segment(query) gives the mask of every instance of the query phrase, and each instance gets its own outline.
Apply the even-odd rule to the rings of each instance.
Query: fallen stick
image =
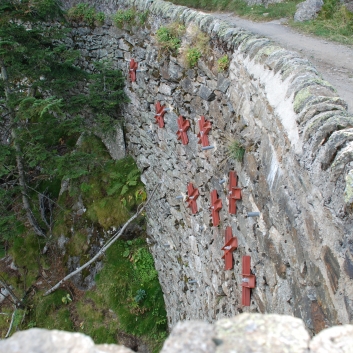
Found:
[[[12,315],[10,325],[8,330],[5,336],[5,338],[9,338],[8,337],[11,331],[13,325],[15,314],[17,310],[16,306],[15,305],[15,309]]]

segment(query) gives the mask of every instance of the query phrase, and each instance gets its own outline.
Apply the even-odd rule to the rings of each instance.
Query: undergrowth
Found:
[[[195,25],[192,25],[187,28],[186,33],[186,37],[182,44],[180,51],[181,56],[181,60],[185,63],[185,66],[191,68],[196,66],[200,58],[211,54],[210,39],[208,35],[203,32]]]
[[[86,23],[90,26],[96,25],[100,25],[104,24],[105,18],[105,16],[103,12],[97,12],[94,7],[89,6],[88,4],[82,3],[78,3],[78,4],[69,9],[67,13],[68,18],[72,21],[79,22],[81,21]]]
[[[136,10],[135,8],[131,8],[131,9],[122,10],[118,10],[112,17],[112,19],[113,23],[119,28],[123,28],[125,24],[126,25],[127,25],[131,28],[132,25],[142,25],[146,23],[149,14],[148,10],[144,11],[141,12]]]
[[[227,70],[229,66],[230,62],[228,57],[229,56],[225,55],[223,56],[217,60],[217,67],[219,72],[222,72]]]
[[[173,54],[177,54],[178,50],[181,45],[181,39],[185,32],[185,27],[182,23],[174,22],[166,26],[162,26],[157,30],[156,35],[157,40],[161,48]]]
[[[163,294],[158,279],[158,274],[154,267],[154,262],[152,257],[148,250],[144,239],[139,238],[131,241],[118,241],[107,251],[104,268],[97,276],[96,281],[97,285],[97,289],[93,295],[87,295],[99,305],[104,303],[116,313],[118,318],[120,327],[126,332],[140,337],[144,337],[154,344],[155,351],[158,351],[167,334],[167,322]]]
[[[79,256],[81,265],[91,258],[93,249],[98,245],[101,238],[106,238],[124,224],[136,210],[138,205],[146,200],[146,193],[140,179],[140,174],[132,157],[127,157],[118,161],[113,161],[101,141],[92,135],[85,135],[76,151],[92,155],[92,161],[86,173],[80,173],[81,177],[69,181],[64,192],[59,196],[60,184],[42,186],[46,189],[50,186],[57,203],[55,210],[53,234],[48,252],[43,255],[43,250],[48,241],[30,233],[24,233],[6,242],[9,249],[7,254],[11,256],[17,271],[1,271],[2,279],[13,287],[13,291],[18,298],[23,298],[25,293],[24,305],[26,309],[17,311],[13,331],[35,327],[80,332],[91,336],[96,343],[118,343],[119,332],[134,335],[146,342],[153,352],[158,352],[167,334],[167,321],[163,295],[154,266],[154,262],[144,238],[145,219],[143,214],[135,221],[141,233],[139,237],[130,241],[119,240],[109,248],[103,260],[104,266],[96,279],[96,286],[84,293],[79,291],[69,282],[49,296],[43,297],[44,291],[62,277],[69,256]],[[9,326],[14,307],[10,302],[2,306],[2,314],[0,320],[1,337],[3,338]],[[57,239],[65,237],[65,255],[60,254],[61,250],[56,247]],[[56,273],[56,266],[61,269]]]
[[[299,22],[290,21],[290,25],[303,32],[309,33],[335,41],[345,44],[353,45],[353,13],[349,12],[346,7],[337,0],[329,0],[324,3],[323,8],[316,19],[311,21]]]

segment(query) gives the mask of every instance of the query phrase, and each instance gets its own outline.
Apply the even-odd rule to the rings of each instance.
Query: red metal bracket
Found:
[[[188,207],[190,207],[191,208],[192,214],[196,214],[198,212],[197,205],[196,201],[199,195],[199,193],[198,189],[194,188],[195,187],[191,184],[193,183],[189,183],[187,187],[188,193],[188,197],[186,201],[188,202]]]
[[[234,265],[232,252],[238,247],[238,242],[237,237],[233,237],[232,232],[232,227],[228,226],[225,231],[225,244],[222,249],[223,251],[224,249],[224,255],[221,257],[225,259],[225,270],[229,270],[233,268]]]
[[[242,284],[241,282],[242,290],[242,305],[245,306],[250,306],[250,300],[251,288],[255,288],[255,275],[251,274],[251,257],[249,256],[243,256],[242,259]]]
[[[232,214],[236,214],[236,201],[242,199],[241,188],[238,187],[237,184],[238,179],[237,174],[235,171],[230,171],[229,174],[229,187],[228,185],[229,193],[229,213]]]
[[[155,115],[156,123],[158,123],[159,127],[162,128],[164,127],[164,114],[166,113],[165,106],[161,106],[160,102],[158,100],[155,105],[156,113]]]
[[[182,117],[180,115],[177,121],[179,129],[178,128],[177,135],[178,136],[177,139],[179,140],[181,139],[183,145],[187,145],[188,143],[188,139],[187,132],[185,132],[189,129],[190,125],[190,122]]]
[[[203,148],[204,147],[209,146],[208,134],[212,127],[212,125],[210,121],[206,121],[204,116],[200,116],[202,117],[198,120],[199,125],[199,129],[200,131],[197,135],[198,139],[199,139],[198,143],[201,143]]]
[[[129,75],[131,82],[135,82],[136,80],[136,71],[138,67],[138,63],[133,60],[135,59],[131,59],[130,61],[129,68]]]
[[[211,204],[212,216],[213,226],[218,226],[220,221],[219,214],[220,209],[221,211],[222,205],[222,200],[218,198],[217,191],[215,190],[214,189],[211,193]]]

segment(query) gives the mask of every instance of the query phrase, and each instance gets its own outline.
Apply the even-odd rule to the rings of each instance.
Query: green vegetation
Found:
[[[128,9],[126,10],[119,10],[114,14],[112,18],[113,22],[118,28],[122,28],[125,23],[129,24],[130,25],[135,22],[136,12],[134,9]]]
[[[163,26],[158,29],[156,33],[156,37],[158,42],[162,49],[168,51],[172,54],[177,54],[178,50],[181,45],[181,39],[185,32],[185,26],[177,22],[173,22],[167,26]]]
[[[225,71],[228,69],[230,61],[229,63],[229,60],[228,55],[225,55],[223,56],[217,60],[218,71],[220,72]]]
[[[64,26],[66,22],[56,0],[2,0],[0,7],[0,124],[10,128],[8,135],[2,137],[9,142],[0,146],[0,256],[11,255],[17,270],[2,267],[0,274],[4,282],[12,286],[15,296],[23,300],[23,310],[16,310],[13,330],[34,327],[53,328],[90,334],[97,343],[116,343],[118,332],[123,331],[143,337],[153,347],[159,347],[166,334],[166,317],[163,298],[153,260],[144,241],[144,216],[137,220],[142,236],[130,242],[119,241],[112,246],[104,259],[105,267],[97,277],[97,286],[84,294],[69,281],[60,289],[45,298],[43,294],[53,282],[59,281],[68,271],[68,258],[78,257],[79,264],[84,264],[116,228],[120,227],[146,198],[139,172],[131,156],[119,161],[113,161],[102,142],[94,134],[99,135],[120,124],[119,104],[128,100],[123,91],[124,79],[120,71],[113,70],[109,62],[96,62],[94,74],[89,74],[73,66],[80,55],[62,43],[68,29],[42,25],[49,21],[60,21]],[[71,10],[71,18],[92,25],[104,18],[86,5],[80,4]],[[13,310],[13,304],[8,297],[2,305],[0,327],[2,339],[8,328]],[[65,240],[60,249],[57,244],[59,238]],[[143,13],[138,19],[145,22],[147,14]],[[81,275],[87,277],[89,269]]]
[[[96,24],[100,25],[104,24],[105,18],[105,16],[103,12],[96,12],[95,8],[91,7],[87,4],[83,3],[80,3],[75,6],[69,9],[67,13],[67,15],[70,21],[81,22],[81,21],[86,23],[90,26],[92,26]]]
[[[352,45],[353,43],[353,13],[349,12],[344,5],[343,5],[337,0],[327,0],[318,16],[315,20],[302,22],[302,23],[291,21],[290,24],[297,29],[304,32],[309,33],[342,43]]]
[[[136,24],[142,25],[146,23],[148,16],[148,10],[141,12],[138,11],[134,8],[130,9],[124,10],[119,10],[112,16],[112,20],[115,25],[119,28],[123,28],[125,24],[130,27],[133,25],[138,25]]]
[[[58,290],[46,297],[42,297],[42,291],[35,294],[31,301],[32,305],[21,328],[40,327],[51,329],[59,329],[69,331],[78,331],[91,336],[96,343],[117,343],[117,332],[122,330],[126,333],[140,337],[148,343],[153,352],[158,352],[167,334],[167,323],[162,290],[159,283],[157,272],[154,267],[154,262],[143,238],[138,238],[131,241],[118,240],[107,252],[104,262],[104,267],[96,277],[96,286],[93,290],[87,291],[83,297],[77,300],[69,293],[62,289]]]
[[[185,58],[187,66],[191,68],[196,66],[198,62],[202,55],[200,51],[196,48],[188,48],[185,53]]]
[[[68,331],[74,331],[73,323],[70,317],[70,312],[69,308],[67,304],[63,302],[62,298],[66,298],[69,294],[66,290],[59,289],[51,295],[43,298],[41,295],[37,295],[33,301],[33,309],[29,311],[29,312],[26,318],[26,322],[27,326],[34,327],[38,327],[50,329],[58,329]]]
[[[193,0],[172,0],[173,3],[210,11],[230,11],[234,12],[238,15],[244,17],[254,20],[263,21],[288,17],[293,17],[296,10],[296,5],[303,0],[286,1],[281,3],[262,5],[254,5],[248,6],[246,2],[242,0]]]
[[[106,264],[102,270],[97,276],[97,287],[96,296],[97,302],[104,300],[113,311],[117,313],[121,327],[126,332],[138,336],[146,337],[151,342],[155,342],[156,348],[161,345],[166,336],[167,323],[163,297],[153,259],[147,248],[144,239],[137,239],[130,241],[118,241],[107,251]]]
[[[243,160],[243,157],[245,153],[245,149],[239,141],[235,140],[231,142],[228,147],[228,151],[229,157],[240,162]]]
[[[7,282],[15,287],[20,287],[25,292],[33,283],[37,277],[40,269],[48,269],[48,264],[44,257],[39,256],[45,244],[43,239],[37,238],[39,237],[31,232],[24,237],[17,237],[10,243],[11,245],[9,252],[18,268],[19,275],[21,276],[16,278],[10,276],[6,278]]]
[[[203,33],[197,26],[190,26],[187,31],[186,38],[182,48],[180,49],[182,60],[187,67],[193,67],[197,65],[199,59],[203,56],[205,56],[211,53],[210,44],[209,46],[210,39],[207,34]]]
[[[0,82],[0,122],[12,127],[8,137],[9,144],[1,146],[0,159],[1,196],[3,201],[0,207],[0,231],[3,242],[26,231],[25,223],[30,224],[34,233],[44,238],[51,227],[49,215],[54,204],[47,198],[55,199],[58,195],[62,178],[76,179],[88,174],[91,169],[100,164],[98,156],[78,148],[79,143],[91,125],[86,123],[87,115],[93,117],[95,129],[102,130],[117,123],[118,117],[118,105],[127,100],[123,90],[124,80],[120,71],[112,70],[108,63],[96,63],[96,73],[92,75],[80,70],[73,65],[79,54],[59,42],[66,36],[66,31],[53,27],[42,26],[43,19],[51,20],[60,19],[60,9],[56,9],[56,1],[48,0],[39,0],[35,3],[38,8],[25,1],[6,0],[0,9],[0,62],[2,74]],[[53,10],[45,15],[40,5],[47,6],[49,1]],[[82,92],[89,82],[89,92],[77,94],[71,90],[81,88]],[[23,24],[27,22],[31,23],[31,31]],[[39,194],[41,202],[37,203]]]
[[[324,5],[317,18],[314,20],[302,22],[294,22],[293,18],[296,11],[296,5],[303,0],[289,0],[284,2],[265,5],[254,5],[248,6],[246,2],[242,0],[184,0],[172,0],[173,3],[210,11],[233,11],[236,15],[256,21],[269,21],[275,19],[287,18],[289,25],[301,31],[319,36],[346,44],[353,45],[353,14],[346,9],[345,5],[338,0],[324,0]]]

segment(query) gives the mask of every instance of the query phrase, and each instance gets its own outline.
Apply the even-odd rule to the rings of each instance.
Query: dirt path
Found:
[[[353,48],[348,46],[338,44],[296,32],[289,27],[281,23],[281,20],[260,23],[247,20],[235,16],[231,13],[211,13],[216,17],[236,26],[244,28],[250,31],[267,37],[278,43],[284,48],[298,52],[311,61],[321,74],[323,78],[331,83],[337,90],[339,94],[348,104],[348,111],[353,115]]]

